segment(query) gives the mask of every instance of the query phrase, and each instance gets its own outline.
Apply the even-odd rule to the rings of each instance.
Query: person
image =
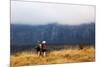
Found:
[[[36,47],[37,54],[39,57],[42,53],[41,54],[42,51],[42,45],[39,40]]]
[[[43,56],[46,56],[47,49],[47,45],[46,41],[42,41],[42,50]]]

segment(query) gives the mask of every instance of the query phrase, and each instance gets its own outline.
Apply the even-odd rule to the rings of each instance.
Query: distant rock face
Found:
[[[39,39],[40,41],[45,40],[49,43],[52,44],[78,44],[80,43],[93,44],[95,43],[95,24],[93,23],[89,24],[75,25],[65,25],[55,24],[39,25],[32,25],[34,26],[30,25],[25,25],[15,24],[11,24],[11,32],[10,30],[11,34],[10,36],[11,38],[11,45],[18,44],[16,45],[21,45],[21,44],[25,45],[32,44],[36,44],[36,43]]]

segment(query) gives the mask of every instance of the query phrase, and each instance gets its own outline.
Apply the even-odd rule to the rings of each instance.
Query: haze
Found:
[[[61,4],[48,3],[32,2],[15,1],[14,1],[11,1],[11,24],[27,24],[34,25],[43,24],[54,23],[65,24],[74,25],[86,23],[91,23],[95,22],[95,6],[77,5]]]

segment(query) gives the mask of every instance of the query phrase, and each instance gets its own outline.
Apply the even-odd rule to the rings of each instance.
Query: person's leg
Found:
[[[46,49],[44,49],[43,54],[43,56],[46,56]]]
[[[41,53],[39,52],[41,51],[38,51],[38,55],[39,57]]]
[[[46,56],[46,52],[44,50],[43,54],[44,58]]]

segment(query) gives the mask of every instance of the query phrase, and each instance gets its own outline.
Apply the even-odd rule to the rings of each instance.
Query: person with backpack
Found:
[[[37,52],[37,54],[39,57],[42,53],[42,45],[40,41],[38,41],[36,48],[35,48]]]
[[[46,56],[47,52],[47,45],[46,41],[42,41],[42,50],[43,56]]]

